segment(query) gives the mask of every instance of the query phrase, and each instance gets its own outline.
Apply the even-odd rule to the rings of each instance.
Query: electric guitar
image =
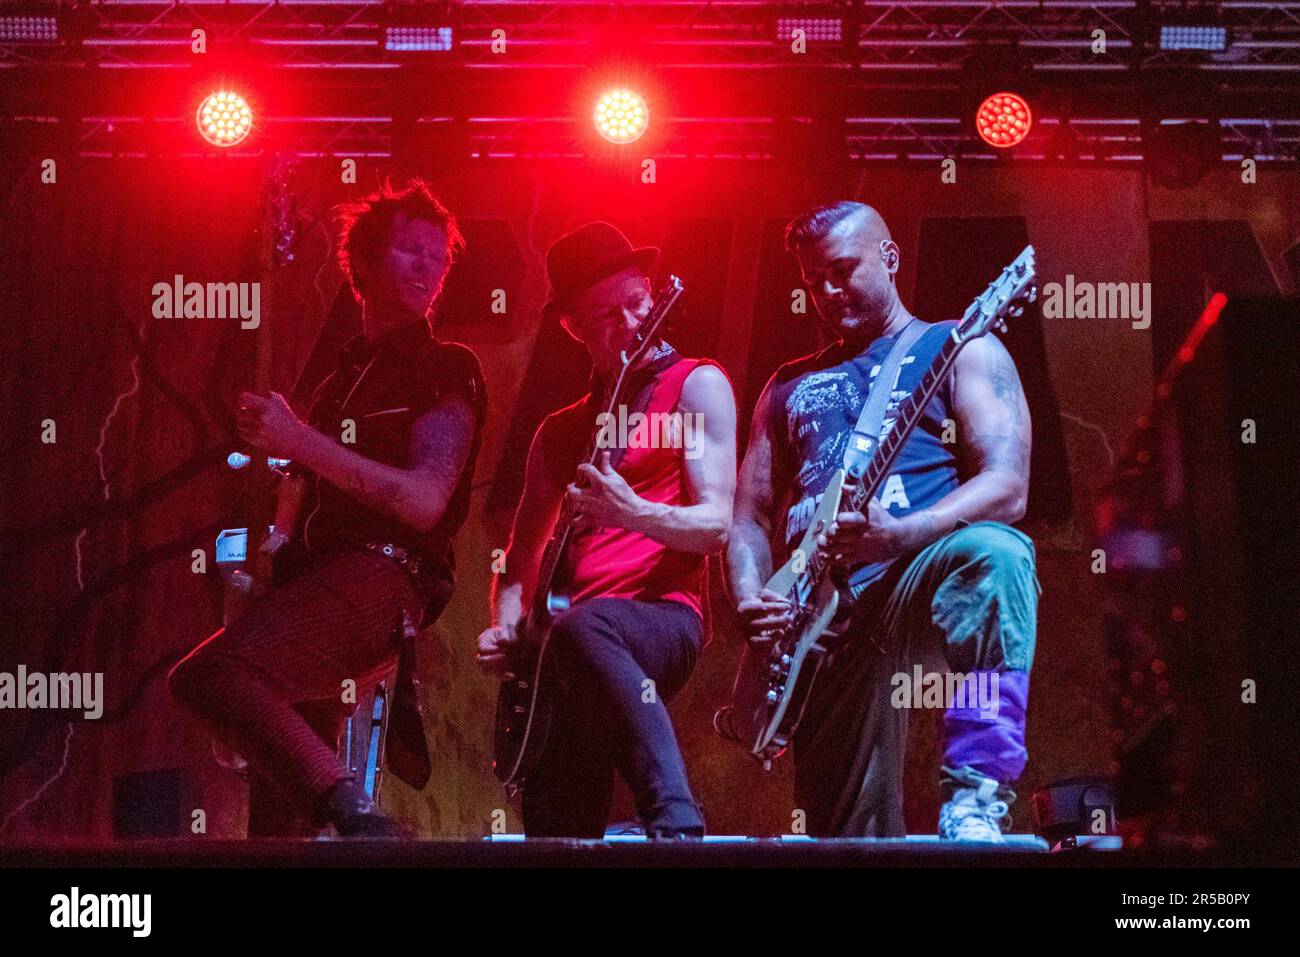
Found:
[[[518,639],[508,651],[509,671],[501,684],[496,708],[493,769],[511,796],[518,792],[539,759],[547,737],[551,711],[541,686],[545,655],[551,625],[555,618],[569,607],[569,598],[561,593],[558,573],[570,538],[573,515],[566,498],[540,563],[529,611],[518,627]],[[617,416],[619,406],[624,403],[629,374],[656,343],[665,321],[685,290],[679,278],[671,275],[655,297],[653,307],[638,329],[633,349],[622,354],[622,367],[604,407],[605,416]],[[595,421],[585,461],[594,466],[602,449],[597,447],[598,423],[609,420],[603,416]]]
[[[226,460],[231,469],[243,470],[243,508],[247,523],[243,528],[223,529],[216,540],[215,557],[223,579],[223,623],[228,626],[245,612],[255,598],[268,588],[273,576],[272,554],[264,547],[270,534],[277,476],[289,461],[255,453],[251,456],[236,452]],[[288,182],[292,163],[282,154],[269,154],[263,158],[264,181],[261,202],[261,227],[258,247],[262,310],[266,316],[274,316],[274,297],[281,269],[294,259],[293,247],[297,237],[297,224],[292,212],[293,196]],[[269,391],[272,361],[271,321],[255,329],[253,390],[263,394]],[[213,739],[213,753],[220,765],[241,772],[248,763],[218,738]]]
[[[772,575],[765,587],[789,600],[793,614],[790,625],[774,633],[770,645],[747,647],[734,682],[731,703],[715,715],[715,730],[748,748],[769,769],[771,760],[785,750],[803,714],[815,678],[828,653],[827,641],[844,633],[852,598],[831,573],[829,557],[818,550],[817,538],[843,511],[865,512],[927,406],[950,373],[960,349],[995,326],[1005,333],[1007,317],[1018,317],[1037,296],[1034,250],[1029,245],[970,305],[914,391],[898,407],[892,428],[877,444],[859,483],[845,488],[847,473],[842,466],[831,478],[804,535],[788,561]],[[891,387],[877,380],[875,388]]]
[[[245,528],[223,530],[217,540],[217,563],[225,579],[223,619],[227,625],[245,612],[253,599],[267,590],[273,578],[272,552],[265,546],[270,533],[275,506],[277,478],[289,461],[255,453],[249,456],[234,452],[227,461],[231,468],[242,471],[244,485],[243,508],[247,521]],[[297,222],[292,212],[293,198],[289,182],[293,163],[283,154],[271,153],[262,158],[264,183],[261,200],[261,227],[258,247],[262,313],[273,317],[279,273],[294,258],[293,247],[297,237]],[[269,391],[272,365],[272,322],[260,324],[255,333],[252,390],[262,395]]]

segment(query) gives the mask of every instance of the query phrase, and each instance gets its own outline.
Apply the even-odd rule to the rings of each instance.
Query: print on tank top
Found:
[[[785,418],[774,432],[783,442],[792,471],[784,531],[787,556],[807,529],[831,476],[842,466],[846,444],[894,339],[878,340],[862,354],[799,376],[799,367],[811,364],[811,360],[798,360],[786,367],[794,373],[773,397]],[[950,417],[948,387],[943,388],[930,403],[918,427],[899,454],[892,471],[882,484],[876,498],[897,517],[936,502],[958,485],[956,447],[942,442],[944,420]],[[891,388],[879,436],[882,440],[894,426],[899,406],[917,386],[951,329],[952,323],[940,323],[926,330],[903,359]],[[890,563],[878,563],[854,569],[849,581],[855,593],[882,575]]]

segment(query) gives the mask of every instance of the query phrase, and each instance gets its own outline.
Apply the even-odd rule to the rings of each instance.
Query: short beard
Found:
[[[833,335],[846,341],[859,338],[875,329],[877,335],[882,332],[889,316],[889,301],[882,296],[882,301],[867,303],[864,309],[851,311],[838,320],[826,323],[828,329]]]

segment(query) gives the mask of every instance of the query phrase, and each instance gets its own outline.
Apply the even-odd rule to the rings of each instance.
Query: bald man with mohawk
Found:
[[[819,836],[895,837],[904,835],[902,779],[909,699],[890,692],[918,664],[973,676],[996,692],[993,707],[949,707],[944,713],[939,836],[947,840],[1002,843],[1016,781],[1026,764],[1025,719],[1039,594],[1033,542],[1011,524],[1025,515],[1031,436],[1029,412],[1012,358],[994,336],[969,341],[864,514],[844,511],[818,540],[854,596],[852,621],[824,664],[792,743],[796,805],[806,811],[809,833]],[[905,329],[915,337],[893,383],[881,435],[892,425],[897,404],[916,388],[956,323],[917,320],[902,303],[895,283],[901,254],[880,214],[865,204],[845,201],[807,211],[787,225],[786,249],[796,257],[830,347],[780,367],[759,396],[738,484],[727,556],[729,580],[742,630],[751,643],[762,645],[792,617],[787,599],[764,587],[774,568],[773,543],[782,550],[783,563],[805,533],[819,499],[843,461],[845,448],[886,356]],[[957,443],[944,442],[945,422],[956,422]]]

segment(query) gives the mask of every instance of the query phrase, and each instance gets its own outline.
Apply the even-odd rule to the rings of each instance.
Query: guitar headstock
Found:
[[[1027,306],[1037,299],[1035,250],[1030,244],[1017,257],[969,306],[955,330],[956,337],[963,342],[983,336],[994,326],[1003,333],[1007,332],[1006,317],[1018,318]]]
[[[659,339],[659,334],[670,311],[684,292],[684,286],[679,277],[670,274],[655,296],[651,311],[638,328],[634,348],[623,353],[624,370],[633,367]]]

